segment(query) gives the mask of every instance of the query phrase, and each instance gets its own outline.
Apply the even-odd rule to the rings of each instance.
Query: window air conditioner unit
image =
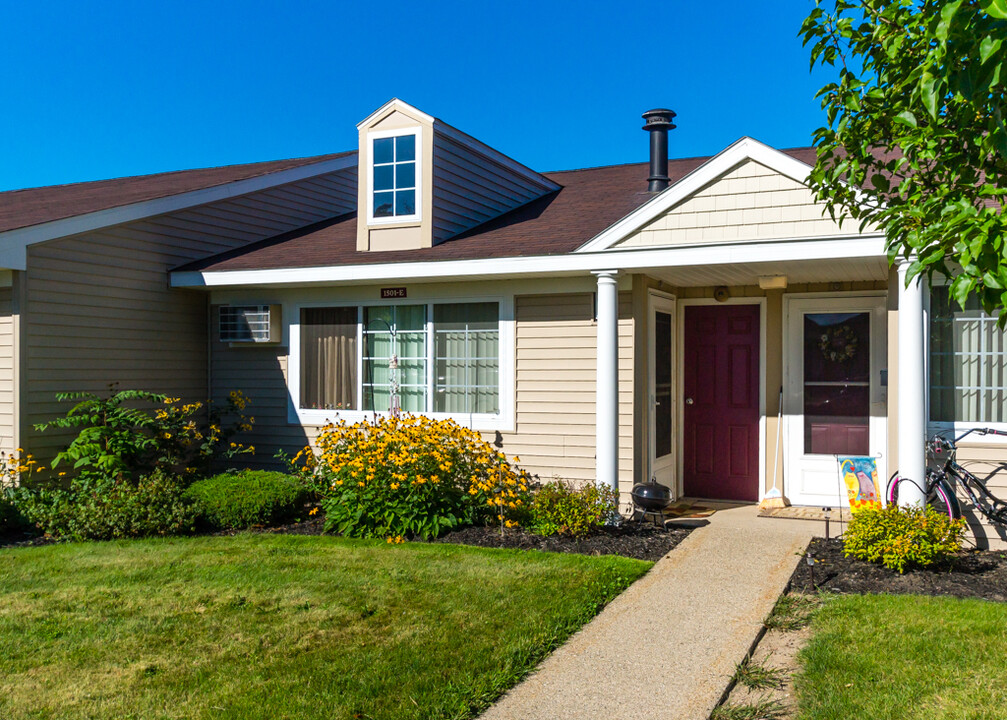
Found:
[[[234,305],[219,307],[219,340],[224,343],[274,343],[281,341],[281,305]]]

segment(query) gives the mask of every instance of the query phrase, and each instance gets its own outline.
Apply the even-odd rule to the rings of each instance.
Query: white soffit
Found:
[[[748,137],[743,137],[657,195],[573,252],[578,253],[605,251],[634,232],[671,209],[738,165],[748,160],[754,161],[798,182],[806,185],[811,170],[810,166],[758,141]]]

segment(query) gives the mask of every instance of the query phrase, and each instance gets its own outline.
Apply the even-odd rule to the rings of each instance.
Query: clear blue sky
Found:
[[[713,154],[744,134],[778,147],[806,146],[824,117],[813,94],[826,78],[808,74],[808,54],[796,36],[801,22],[813,6],[812,0],[749,1],[557,2],[398,2],[288,1],[59,2],[9,0],[0,5],[3,106],[0,130],[0,190],[335,152],[356,147],[355,124],[391,97],[399,97],[540,171],[646,160],[647,140],[639,114],[652,107],[670,107],[679,114],[670,142],[672,157]]]

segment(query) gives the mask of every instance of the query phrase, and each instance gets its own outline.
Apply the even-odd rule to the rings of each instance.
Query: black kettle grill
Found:
[[[643,511],[644,515],[659,513],[667,507],[671,500],[671,488],[657,482],[654,476],[646,483],[636,484],[631,491],[631,496],[636,507]]]

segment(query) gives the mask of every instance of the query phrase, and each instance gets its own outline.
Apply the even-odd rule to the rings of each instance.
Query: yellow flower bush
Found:
[[[964,519],[953,520],[929,506],[905,508],[892,504],[882,509],[865,508],[854,514],[843,537],[844,555],[880,564],[903,574],[908,567],[926,567],[944,562],[961,550],[961,540],[968,526]]]
[[[308,447],[294,458],[310,476],[322,499],[327,530],[354,537],[431,538],[457,526],[487,521],[513,524],[528,500],[529,476],[475,432],[449,420],[435,420],[422,416],[405,415],[399,418],[383,417],[350,425],[344,422],[324,427],[317,440],[317,455]]]

